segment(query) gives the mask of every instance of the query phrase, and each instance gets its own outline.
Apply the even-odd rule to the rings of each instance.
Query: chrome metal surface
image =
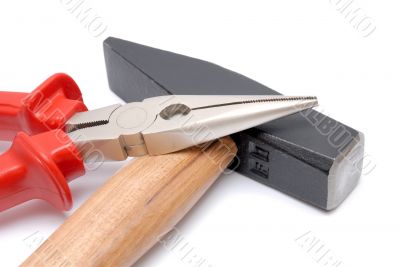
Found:
[[[89,151],[97,151],[103,155],[103,160],[124,160],[129,156],[156,155],[169,153],[197,145],[283,117],[317,105],[317,97],[261,96],[249,95],[227,96],[170,95],[146,99],[142,102],[136,102],[123,105],[115,105],[100,109],[77,114],[67,124],[66,130],[85,158],[88,157]]]

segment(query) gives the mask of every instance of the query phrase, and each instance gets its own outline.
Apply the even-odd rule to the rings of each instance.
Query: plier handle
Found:
[[[82,98],[81,91],[72,78],[65,74],[54,74],[31,93],[0,92],[0,140],[13,141],[11,148],[0,157],[0,212],[31,199],[42,199],[47,201],[57,208],[63,210],[69,210],[72,206],[72,196],[68,185],[69,181],[85,173],[84,165],[77,149],[62,130],[66,122],[78,112],[82,112],[87,110]]]

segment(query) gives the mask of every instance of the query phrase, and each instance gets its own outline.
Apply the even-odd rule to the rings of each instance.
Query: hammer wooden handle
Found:
[[[205,192],[232,160],[236,153],[237,149],[231,138],[227,137],[214,142],[206,148],[193,148],[167,155],[139,158],[130,163],[116,174],[84,204],[41,246],[24,262],[22,266],[86,266],[129,266],[134,263],[176,225]]]

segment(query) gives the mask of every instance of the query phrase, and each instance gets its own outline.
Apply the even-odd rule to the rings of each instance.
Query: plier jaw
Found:
[[[148,99],[147,103],[152,102],[149,108],[157,107],[157,115],[154,122],[148,127],[141,132],[149,155],[156,155],[165,154],[181,150],[192,146],[196,146],[231,134],[245,130],[278,118],[293,114],[305,109],[312,108],[318,104],[316,97],[299,97],[277,96],[253,95],[173,95]]]
[[[114,105],[96,110],[78,113],[67,122],[66,127],[67,132],[71,139],[80,149],[84,158],[88,157],[102,161],[107,160],[119,161],[134,156],[166,154],[208,142],[258,125],[317,105],[317,99],[312,97],[262,96],[250,95],[220,96],[174,95],[172,96],[163,96],[146,99],[142,102],[135,102],[123,105]]]

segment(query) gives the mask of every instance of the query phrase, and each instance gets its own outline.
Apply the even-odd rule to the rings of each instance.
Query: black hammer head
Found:
[[[331,118],[313,110],[308,110],[232,135],[239,149],[237,161],[232,163],[231,167],[248,177],[326,210],[334,209],[348,196],[357,184],[361,174],[364,142],[363,134]],[[149,97],[174,94],[235,95],[275,95],[279,93],[244,76],[208,62],[110,37],[104,41],[104,48],[107,71],[110,88],[126,102],[139,101]]]

